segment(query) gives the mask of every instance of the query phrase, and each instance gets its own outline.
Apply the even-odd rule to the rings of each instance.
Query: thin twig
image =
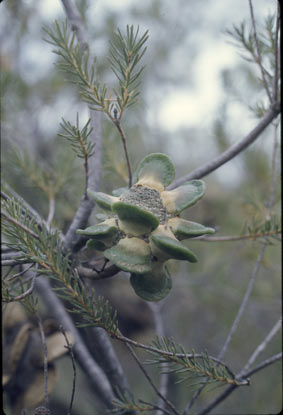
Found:
[[[201,353],[177,353],[169,352],[165,350],[158,349],[158,348],[140,343],[132,339],[128,338],[124,336],[120,333],[119,333],[115,335],[115,339],[132,345],[139,348],[146,350],[150,352],[157,353],[161,355],[171,357],[186,358],[190,359],[191,358],[198,358],[203,359],[203,354]],[[222,361],[212,356],[208,356],[209,359],[221,365],[226,368],[226,370],[230,373],[232,373],[228,366]]]
[[[162,408],[159,406],[143,400],[144,399],[139,399],[139,402],[142,404],[148,405],[151,408],[155,410],[158,410],[168,415],[172,415],[172,412],[170,412],[164,408]]]
[[[161,338],[165,336],[165,333],[163,321],[160,311],[160,309],[161,305],[159,304],[152,303],[148,303],[149,307],[152,312],[154,319],[155,325],[155,329],[157,336]],[[160,374],[160,385],[159,389],[161,394],[165,397],[167,396],[168,384],[169,374],[167,373],[166,372],[168,368],[168,363],[166,362],[162,363],[161,367],[163,371],[165,372]],[[165,401],[160,398],[158,403],[159,409],[156,414],[157,415],[161,415],[161,413],[165,405]]]
[[[153,382],[150,376],[145,369],[139,359],[131,346],[127,343],[126,344],[126,345],[132,355],[139,367],[157,395],[158,396],[168,405],[175,415],[180,415],[178,411],[177,411],[175,407],[167,398],[163,396]]]
[[[38,235],[24,225],[19,222],[15,219],[11,217],[11,216],[4,212],[2,212],[2,216],[3,216],[9,221],[14,224],[18,227],[25,231],[27,233],[34,237],[34,238],[38,240],[40,239]]]
[[[17,200],[19,204],[23,206],[23,213],[26,214],[26,211],[29,215],[29,217],[35,220],[40,227],[43,221],[39,213],[29,204],[16,192],[12,189],[10,185],[4,181],[3,181],[2,185],[5,190],[15,199]],[[11,200],[11,197],[7,195],[4,191],[1,191],[1,197],[2,197],[6,200]]]
[[[256,262],[251,275],[248,285],[247,289],[243,298],[239,309],[224,344],[218,356],[219,359],[221,360],[225,354],[233,336],[233,335],[238,327],[241,318],[244,312],[248,302],[251,292],[253,288],[258,271],[264,255],[267,243],[266,239],[262,245],[262,246]]]
[[[236,385],[231,385],[226,388],[224,392],[223,392],[210,404],[200,412],[199,411],[198,415],[205,415],[207,414],[229,396],[237,387]],[[265,360],[252,369],[244,373],[242,373],[242,376],[247,377],[249,377],[268,366],[269,366],[274,363],[281,359],[282,359],[282,353],[279,353]]]
[[[4,253],[1,254],[1,260],[14,259],[20,258],[23,256],[18,252],[20,251],[11,251],[7,253],[2,254]]]
[[[266,232],[262,232],[254,234],[245,235],[233,236],[215,236],[217,237],[203,236],[199,237],[190,239],[190,241],[195,241],[216,242],[225,242],[230,241],[249,240],[254,241],[255,239],[260,238],[267,237],[279,234],[281,234],[282,230],[278,228],[278,230]]]
[[[239,322],[245,309],[251,293],[259,267],[263,257],[267,242],[266,243],[266,239],[263,245],[255,265],[249,281],[248,286],[237,314],[235,318],[229,333],[223,346],[220,352],[217,357],[220,361],[222,359],[231,341],[233,335],[237,328],[238,328]],[[196,400],[204,389],[207,383],[204,383],[193,395],[193,396],[187,405],[184,411],[183,415],[186,415],[191,407],[193,406]]]
[[[78,330],[75,326],[70,316],[61,302],[52,290],[48,279],[44,278],[37,278],[36,288],[48,309],[56,319],[64,328],[66,331],[70,331],[74,338],[74,344],[73,348],[76,358],[87,377],[92,390],[101,401],[105,404],[107,408],[112,408],[112,402],[115,397],[113,393],[112,388],[107,378],[104,373],[96,363],[92,357],[81,336]]]
[[[265,129],[278,115],[281,111],[280,102],[276,102],[278,103],[274,104],[253,130],[245,137],[241,140],[231,146],[225,151],[214,159],[199,167],[190,173],[174,181],[167,189],[171,190],[181,185],[187,181],[195,179],[199,179],[207,175],[226,163],[232,159],[239,154],[254,142],[262,133]]]
[[[59,326],[61,327],[59,327],[65,339],[67,346],[65,346],[68,350],[70,354],[72,363],[73,371],[73,377],[72,392],[71,397],[68,414],[66,415],[71,415],[72,408],[74,399],[76,384],[76,368],[74,355],[73,350],[73,345],[71,344],[70,343],[62,325]]]
[[[92,270],[94,269],[90,269],[82,266],[81,265],[77,267],[78,272],[80,276],[80,277],[93,279],[94,280],[98,280],[112,277],[122,270],[113,264],[107,268],[102,271],[97,272]]]
[[[273,101],[272,98],[265,75],[265,70],[263,66],[261,52],[259,43],[257,35],[256,24],[253,9],[252,0],[249,0],[249,4],[251,19],[254,33],[254,37],[257,53],[256,59],[256,63],[259,65],[262,77],[263,84],[270,102],[271,105]]]
[[[4,296],[3,300],[4,302],[8,302],[19,301],[23,299],[32,293],[34,289],[36,276],[37,276],[37,272],[34,272],[32,278],[31,284],[29,288],[23,293],[17,296],[13,297],[12,296],[7,298]],[[28,271],[27,269],[26,272]]]
[[[22,264],[34,264],[35,262],[30,259],[25,259],[18,258],[14,259],[6,260],[1,261],[2,266],[14,266]]]
[[[78,40],[80,44],[83,49],[89,49],[88,42],[86,34],[84,27],[82,23],[81,17],[77,9],[73,4],[71,0],[61,0],[63,4],[66,14],[71,24],[72,28],[72,30],[76,33]]]
[[[129,189],[132,185],[132,175],[131,166],[130,162],[129,157],[127,146],[127,142],[125,133],[123,130],[119,119],[113,119],[113,121],[117,128],[119,132],[121,137],[125,155],[128,171],[128,182]]]
[[[279,51],[280,45],[279,37],[280,23],[280,4],[279,0],[277,2],[277,14],[276,18],[275,35],[275,49],[274,53],[275,57],[275,62],[273,86],[273,98],[274,102],[276,102],[278,98],[278,89],[279,71],[280,60],[279,62],[280,53]]]
[[[282,326],[282,319],[280,318],[267,335],[264,339],[256,348],[248,360],[248,361],[244,367],[239,375],[241,377],[241,373],[246,373],[250,367],[254,362],[260,353],[266,348],[268,344],[277,333],[280,329]]]
[[[277,182],[276,171],[276,159],[278,148],[278,140],[277,135],[279,123],[276,123],[274,127],[274,140],[272,156],[271,166],[271,188],[270,195],[267,201],[266,206],[270,210],[273,206],[275,201],[276,187]]]
[[[246,372],[242,373],[242,377],[249,377],[254,374],[268,366],[272,364],[281,359],[282,359],[282,352],[276,354],[260,363],[253,368]]]
[[[40,332],[42,345],[43,346],[44,364],[44,407],[49,408],[48,386],[48,356],[46,340],[42,323],[40,315],[37,312],[36,315]]]
[[[54,197],[50,196],[49,199],[49,209],[48,216],[46,222],[47,227],[49,228],[53,219],[55,212],[55,201]]]
[[[8,278],[7,277],[7,281],[10,281],[19,277],[20,276],[24,275],[25,273],[29,271],[31,267],[33,267],[34,264],[33,263],[31,264],[26,268],[25,268],[21,271],[15,274]]]

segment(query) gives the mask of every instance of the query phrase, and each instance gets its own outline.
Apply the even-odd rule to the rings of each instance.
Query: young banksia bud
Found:
[[[89,192],[89,194],[104,211],[108,215],[108,219],[98,224],[76,232],[90,237],[87,246],[104,252],[105,257],[121,269],[131,273],[130,282],[137,295],[148,301],[158,301],[166,297],[172,286],[171,277],[165,264],[168,259],[176,259],[197,262],[197,256],[179,241],[207,234],[214,233],[214,229],[206,227],[200,224],[182,219],[179,216],[182,211],[198,202],[205,194],[205,183],[200,180],[189,181],[176,189],[169,191],[165,189],[173,180],[175,176],[175,167],[167,155],[159,153],[155,153],[147,156],[140,162],[134,175],[134,185],[129,189],[119,189],[113,192],[115,196],[108,195],[100,192]]]

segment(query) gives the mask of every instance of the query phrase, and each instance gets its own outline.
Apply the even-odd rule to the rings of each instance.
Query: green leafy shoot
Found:
[[[147,350],[154,357],[146,362],[150,364],[160,365],[166,362],[170,367],[162,373],[174,373],[179,375],[178,383],[193,379],[197,379],[194,385],[208,384],[212,383],[236,385],[239,386],[249,384],[248,380],[237,380],[231,371],[223,364],[214,360],[208,356],[207,352],[201,354],[201,358],[196,356],[194,349],[189,353],[185,351],[182,345],[177,345],[173,339],[167,339],[163,337],[162,338],[158,338],[153,342],[153,346],[158,349],[158,353],[152,350]]]
[[[94,150],[95,144],[90,142],[89,138],[94,128],[90,128],[90,118],[82,129],[80,129],[79,124],[79,116],[77,113],[76,127],[69,122],[63,119],[62,120],[61,126],[65,133],[66,134],[57,134],[61,137],[66,139],[70,144],[77,157],[84,159],[85,179],[85,197],[87,194],[88,182],[89,174],[88,176],[89,169],[89,165],[88,161],[90,157],[94,154]]]
[[[282,234],[281,222],[277,214],[273,214],[269,217],[263,218],[253,216],[251,220],[244,225],[243,234],[249,235],[250,239],[254,239],[265,240],[269,245],[273,244],[272,240],[281,241],[281,232]]]
[[[25,177],[26,180],[37,187],[50,199],[54,199],[61,189],[67,180],[69,176],[69,166],[66,167],[64,172],[61,165],[60,171],[54,167],[49,165],[42,160],[38,161],[34,159],[31,155],[29,151],[23,150],[20,152],[16,149],[11,148],[11,159],[13,163],[20,172],[21,176]]]
[[[126,108],[135,103],[139,93],[138,88],[140,84],[139,79],[145,67],[143,66],[139,68],[138,64],[145,53],[147,48],[144,46],[148,38],[148,30],[140,37],[138,36],[139,32],[139,27],[135,32],[133,26],[127,26],[127,34],[124,36],[119,29],[114,35],[114,39],[110,43],[110,55],[109,60],[113,71],[119,81],[119,91],[115,91],[119,112],[119,119],[121,119],[123,113]],[[112,109],[114,104],[113,103],[111,109]]]
[[[258,54],[256,48],[256,44],[254,34],[252,28],[247,28],[246,22],[242,21],[239,25],[233,25],[232,29],[224,31],[232,38],[233,45],[239,48],[243,51],[248,52],[248,55],[245,54],[241,56],[246,60],[250,62],[258,63]],[[260,51],[263,56],[268,58],[272,64],[273,70],[274,68],[275,38],[275,15],[269,15],[265,20],[263,28],[258,34],[258,40]],[[266,75],[272,76],[267,70]]]
[[[72,77],[72,82],[78,85],[80,91],[81,97],[93,110],[105,112],[113,122],[117,118],[113,117],[113,111],[118,105],[119,113],[118,121],[120,120],[125,109],[136,102],[139,93],[138,89],[140,76],[145,67],[138,68],[138,65],[146,50],[144,45],[148,38],[148,31],[138,38],[139,28],[135,32],[133,26],[127,26],[127,33],[124,37],[120,30],[114,35],[114,39],[110,44],[110,55],[109,60],[113,71],[119,82],[119,91],[109,91],[106,85],[101,85],[97,80],[94,61],[91,65],[89,59],[89,50],[80,46],[76,39],[75,33],[72,34],[66,22],[60,24],[56,21],[53,28],[43,28],[47,36],[46,41],[57,48],[53,51],[62,59],[57,63],[58,68]],[[112,97],[114,92],[117,97]]]
[[[78,314],[82,320],[81,326],[98,326],[104,328],[111,335],[115,336],[118,332],[117,315],[108,302],[101,297],[94,299],[94,291],[90,292],[85,287],[80,280],[73,261],[70,257],[70,255],[65,249],[59,233],[51,231],[42,224],[41,228],[37,225],[27,212],[23,212],[23,207],[13,199],[3,200],[2,206],[3,212],[2,218],[3,222],[2,227],[4,236],[8,239],[6,245],[16,251],[21,252],[21,258],[38,265],[38,273],[51,277],[56,281],[56,285],[54,289],[60,297],[68,302],[70,306],[69,312]],[[6,285],[4,293],[9,300],[9,291]]]
[[[60,125],[66,134],[58,134],[58,136],[65,138],[70,144],[77,157],[82,158],[86,160],[94,154],[94,150],[95,144],[89,141],[89,137],[94,129],[90,127],[90,118],[82,129],[80,129],[79,124],[79,116],[77,113],[77,118],[75,127],[71,123],[62,118],[62,122]]]
[[[157,408],[156,407],[150,403],[146,403],[141,401],[137,402],[135,398],[133,396],[126,392],[127,393],[121,393],[118,389],[115,394],[119,397],[118,398],[112,401],[114,408],[110,410],[110,413],[117,415],[128,415],[133,413],[140,414],[152,413],[152,411]]]
[[[66,21],[60,24],[61,23],[55,20],[55,25],[51,28],[44,27],[43,29],[48,37],[44,40],[57,47],[54,51],[61,59],[56,66],[63,72],[68,74],[72,77],[71,81],[77,85],[78,85],[82,99],[90,105],[92,109],[108,113],[109,105],[106,105],[106,99],[107,89],[105,85],[102,87],[96,79],[95,62],[91,64],[89,62],[89,50],[81,47],[76,39],[75,33],[72,33]]]
[[[242,22],[238,25],[233,25],[232,29],[225,31],[232,40],[233,45],[240,49],[242,58],[249,62],[259,65],[261,71],[261,75],[258,79],[258,81],[267,91],[272,91],[275,76],[277,60],[276,62],[276,56],[278,52],[277,36],[278,36],[276,25],[276,15],[268,15],[264,21],[261,30],[258,31],[256,40],[253,28],[251,27],[248,28],[245,22]],[[259,104],[254,110],[258,116],[262,116],[266,111],[265,105]]]

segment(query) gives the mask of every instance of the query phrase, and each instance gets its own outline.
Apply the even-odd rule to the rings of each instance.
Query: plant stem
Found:
[[[161,399],[169,406],[175,415],[180,415],[173,404],[165,397],[160,393],[158,389],[153,382],[151,378],[139,360],[136,354],[132,348],[127,342],[126,345],[130,352],[140,368],[144,375],[155,392],[159,397]]]
[[[126,136],[122,128],[120,121],[120,119],[113,119],[113,121],[117,128],[119,132],[121,137],[125,155],[128,171],[128,181],[129,189],[132,185],[132,174],[130,162],[127,147]]]
[[[37,312],[36,315],[38,322],[41,337],[42,347],[43,345],[44,365],[44,407],[49,408],[48,386],[48,353],[47,349],[46,340],[41,319],[40,315]]]
[[[215,400],[200,412],[199,411],[198,415],[205,415],[207,414],[229,396],[237,387],[236,385],[231,385],[227,387],[225,391],[220,394]],[[247,377],[249,377],[254,374],[268,366],[276,362],[281,359],[282,359],[282,353],[279,353],[265,360],[249,371],[242,373],[242,376]]]
[[[252,0],[249,0],[249,4],[250,12],[252,23],[254,33],[254,37],[257,53],[256,59],[256,63],[259,65],[261,72],[263,84],[270,102],[271,105],[273,101],[272,98],[265,75],[265,71],[262,63],[262,59],[260,47],[257,35],[255,18],[254,15],[253,9]]]
[[[67,346],[66,346],[70,354],[72,363],[73,371],[73,381],[71,398],[69,408],[68,414],[66,415],[71,415],[72,408],[74,399],[76,384],[76,368],[74,355],[73,350],[73,345],[71,344],[70,343],[62,325],[61,324],[60,329],[65,339]]]
[[[275,57],[274,80],[273,85],[273,98],[274,102],[276,102],[278,98],[278,88],[279,68],[279,60],[280,54],[279,50],[280,44],[279,38],[280,24],[280,5],[279,0],[277,2],[277,14],[276,18],[275,37],[275,49],[274,53]]]
[[[249,240],[254,240],[258,238],[260,238],[272,236],[277,234],[281,234],[282,231],[283,230],[279,229],[275,231],[257,233],[255,234],[246,235],[232,236],[215,236],[217,237],[209,236],[202,236],[198,238],[192,238],[191,241],[195,241],[216,242],[236,241],[248,239]]]
[[[229,333],[223,346],[218,356],[219,359],[221,360],[226,352],[229,345],[233,336],[233,335],[238,327],[241,318],[248,302],[251,292],[253,288],[256,277],[265,252],[266,246],[266,240],[263,244],[252,273],[249,281],[248,286],[239,309],[233,323]]]
[[[4,212],[2,212],[2,216],[3,216],[9,221],[14,224],[33,237],[38,240],[40,239],[36,233],[35,233],[24,225],[19,222],[15,219],[11,217],[11,216]]]
[[[214,159],[199,167],[190,173],[174,181],[167,189],[170,190],[174,189],[187,181],[195,179],[199,179],[207,175],[217,169],[224,164],[232,159],[243,151],[249,146],[258,138],[268,125],[280,114],[281,110],[280,102],[275,103],[277,104],[272,105],[269,111],[261,120],[255,128],[245,137],[241,140],[234,144],[229,148],[221,154]]]

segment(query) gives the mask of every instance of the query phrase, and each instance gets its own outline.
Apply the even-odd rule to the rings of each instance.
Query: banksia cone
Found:
[[[214,229],[180,218],[180,213],[185,209],[193,205],[205,195],[205,185],[203,181],[197,180],[190,181],[173,190],[166,190],[167,186],[172,182],[175,176],[175,168],[168,156],[160,153],[147,155],[140,163],[134,175],[134,185],[129,189],[119,189],[113,192],[114,196],[102,193],[89,191],[89,195],[94,198],[97,204],[105,211],[107,217],[103,222],[76,232],[90,237],[86,245],[90,248],[103,251],[105,257],[122,270],[132,273],[130,281],[137,295],[148,301],[158,301],[164,298],[169,292],[172,286],[172,281],[165,262],[170,259],[176,259],[197,262],[197,256],[179,241],[207,234],[214,233]]]

